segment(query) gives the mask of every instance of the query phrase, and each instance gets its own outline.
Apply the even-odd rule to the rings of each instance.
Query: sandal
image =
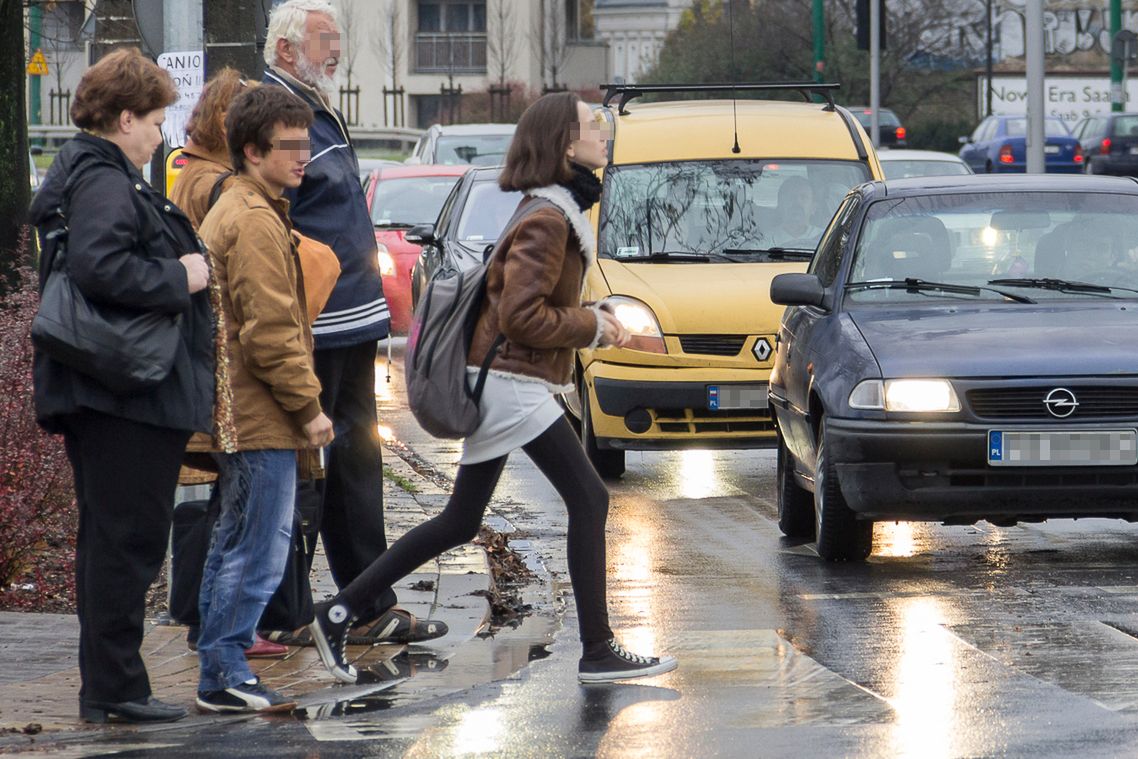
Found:
[[[448,626],[442,621],[431,619],[420,620],[408,611],[398,607],[393,607],[385,612],[376,620],[368,625],[355,628],[348,635],[348,645],[374,645],[384,643],[413,643],[435,639],[446,635],[449,630]]]

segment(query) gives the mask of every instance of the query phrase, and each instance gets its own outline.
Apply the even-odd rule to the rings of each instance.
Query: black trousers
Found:
[[[116,702],[146,698],[152,691],[139,649],[143,640],[146,593],[160,570],[166,552],[179,470],[190,432],[157,427],[87,410],[69,417],[65,421],[64,445],[74,473],[79,520],[76,554],[76,590],[80,635],[79,665],[81,677],[80,697],[90,700]]]
[[[613,636],[608,620],[606,593],[606,556],[605,533],[609,501],[607,488],[589,461],[567,418],[563,417],[522,448],[565,501],[568,513],[567,551],[570,577],[578,613],[580,637],[584,645],[606,641]],[[507,459],[503,456],[489,461],[459,467],[454,490],[443,512],[408,532],[342,592],[339,598],[358,617],[360,608],[366,608],[378,592],[443,552],[468,542],[475,537]]]
[[[338,588],[344,589],[387,549],[383,509],[382,452],[378,429],[375,389],[376,340],[357,345],[315,351],[315,371],[322,385],[321,406],[333,421],[336,438],[327,451],[326,478],[315,485],[320,499],[319,530],[332,576]],[[369,606],[359,613],[361,621],[372,620],[397,602],[395,592],[388,586],[374,595]]]

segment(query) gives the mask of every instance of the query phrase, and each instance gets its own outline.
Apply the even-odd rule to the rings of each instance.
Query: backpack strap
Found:
[[[226,180],[233,176],[233,171],[224,171],[216,178],[212,186],[208,199],[207,210],[213,207],[222,193],[224,184]]]

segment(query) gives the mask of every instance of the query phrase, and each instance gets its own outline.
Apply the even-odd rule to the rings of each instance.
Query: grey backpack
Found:
[[[505,337],[499,334],[483,359],[474,389],[468,387],[466,370],[469,351],[485,293],[485,280],[490,264],[508,233],[526,216],[537,209],[552,206],[549,201],[536,199],[516,211],[504,229],[496,246],[482,264],[456,274],[439,270],[430,282],[414,313],[407,343],[405,375],[409,406],[417,421],[429,433],[439,438],[460,439],[472,434],[480,424],[479,402],[490,366]]]

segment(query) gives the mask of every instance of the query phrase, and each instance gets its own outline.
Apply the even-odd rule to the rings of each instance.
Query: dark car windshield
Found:
[[[430,176],[426,177],[405,177],[380,180],[376,187],[371,209],[372,221],[375,226],[410,226],[423,223],[433,223],[437,218],[440,210],[448,195],[460,177],[456,176]]]
[[[474,135],[440,136],[437,142],[435,163],[449,165],[461,164],[494,165],[503,163],[513,134],[489,134],[487,135]]]
[[[515,211],[522,197],[521,192],[503,192],[499,187],[496,180],[474,182],[471,187],[460,217],[456,237],[461,242],[476,245],[495,243]]]
[[[900,122],[897,116],[889,109],[879,109],[878,114],[879,126],[886,127],[893,127],[900,126]],[[852,110],[852,113],[864,129],[870,129],[872,113],[869,109],[862,108]]]
[[[667,262],[669,253],[677,263],[785,261],[791,251],[806,254],[814,250],[824,229],[848,189],[871,178],[866,164],[857,161],[732,159],[611,166],[605,171],[599,238],[600,257],[636,262]]]
[[[846,286],[848,303],[913,302],[937,298],[1008,300],[993,288],[1037,300],[1064,298],[1138,298],[1138,196],[1087,192],[1013,192],[1009,191],[908,197],[878,201],[868,208],[854,253]],[[906,280],[922,280],[960,287],[981,288],[973,295],[921,288],[892,288],[874,284]]]

